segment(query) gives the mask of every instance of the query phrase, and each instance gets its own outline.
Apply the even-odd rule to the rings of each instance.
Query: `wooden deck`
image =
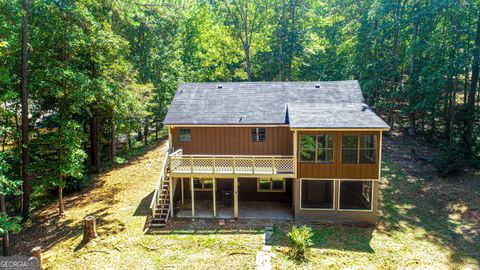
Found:
[[[199,155],[182,155],[180,150],[171,154],[170,155],[170,172],[173,174],[224,174],[247,175],[280,175],[282,176],[294,174],[295,169],[294,158],[293,156],[251,156]]]

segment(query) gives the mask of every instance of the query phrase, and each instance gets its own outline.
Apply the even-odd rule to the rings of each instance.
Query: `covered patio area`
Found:
[[[294,219],[294,212],[292,204],[292,179],[277,179],[267,180],[263,178],[184,178],[178,178],[174,195],[174,215],[178,218],[219,218],[230,219],[234,218],[247,219],[270,219],[289,220]]]
[[[243,201],[239,203],[239,219],[267,219],[290,220],[294,220],[293,211],[290,205],[286,203],[278,202]],[[215,218],[213,214],[212,200],[195,200],[195,218]],[[217,205],[216,218],[230,219],[234,218],[233,208],[223,207],[219,201],[217,201]],[[192,218],[191,200],[186,200],[183,207],[180,206],[176,212],[176,218]]]

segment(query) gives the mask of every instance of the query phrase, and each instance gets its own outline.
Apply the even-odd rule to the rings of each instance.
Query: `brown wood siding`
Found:
[[[297,178],[315,178],[338,179],[379,179],[379,159],[381,134],[380,131],[319,131],[297,131]],[[376,163],[368,164],[345,164],[341,163],[341,156],[342,136],[346,135],[377,135],[377,140]],[[299,158],[300,142],[301,135],[321,135],[324,134],[334,135],[334,162],[326,164],[312,163],[302,163]]]
[[[251,127],[188,127],[191,131],[191,142],[179,142],[179,133],[180,127],[171,127],[172,141],[173,150],[183,149],[183,154],[222,155],[293,155],[293,132],[287,127],[265,127],[266,131],[266,137],[264,142],[252,142],[251,133]]]

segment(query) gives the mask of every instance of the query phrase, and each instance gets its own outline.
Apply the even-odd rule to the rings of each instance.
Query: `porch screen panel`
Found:
[[[301,208],[308,209],[333,209],[334,187],[334,180],[309,180],[303,179],[301,185]]]
[[[340,181],[340,205],[339,209],[344,210],[372,210],[372,181]]]

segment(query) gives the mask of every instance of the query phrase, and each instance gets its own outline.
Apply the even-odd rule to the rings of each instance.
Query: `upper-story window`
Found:
[[[333,162],[334,158],[334,139],[333,135],[302,135],[300,138],[300,161],[308,163],[308,162],[315,163],[329,163]]]
[[[252,128],[252,141],[255,142],[264,142],[265,140],[265,128]]]
[[[179,141],[182,142],[191,142],[191,129],[183,129],[183,128],[179,130]]]
[[[358,135],[360,136],[352,135],[347,135],[342,137],[342,163],[376,163],[376,151],[377,139],[376,135]]]

